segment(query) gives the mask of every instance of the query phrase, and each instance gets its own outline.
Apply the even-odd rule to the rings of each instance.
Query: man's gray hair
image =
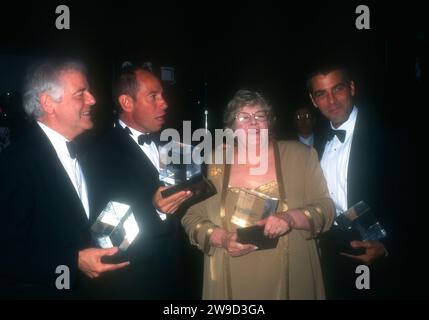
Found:
[[[64,89],[60,83],[59,76],[61,72],[69,70],[75,70],[86,74],[86,68],[80,61],[74,60],[66,60],[56,61],[53,60],[45,62],[36,65],[30,69],[24,81],[23,92],[23,107],[28,116],[34,119],[37,119],[44,115],[44,111],[40,102],[40,96],[43,92],[49,94],[55,101],[59,102],[62,100],[64,93]]]

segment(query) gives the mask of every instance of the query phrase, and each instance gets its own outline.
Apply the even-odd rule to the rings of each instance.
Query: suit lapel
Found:
[[[39,173],[44,181],[48,189],[52,191],[52,201],[57,201],[65,210],[63,211],[73,211],[79,214],[73,214],[72,217],[67,216],[67,219],[72,219],[77,218],[81,223],[82,220],[87,221],[86,213],[71,181],[68,175],[58,157],[54,148],[48,138],[40,128],[36,125],[33,143],[35,147],[35,160],[39,167]]]
[[[359,192],[358,188],[365,186],[361,186],[366,175],[366,163],[363,159],[368,155],[364,154],[367,152],[365,146],[367,140],[366,135],[368,134],[367,130],[364,126],[365,122],[362,115],[362,110],[359,109],[356,120],[350,152],[347,173],[347,203],[349,207],[361,200],[364,200],[358,198]],[[323,138],[324,143],[319,146],[319,160],[322,159],[325,147],[328,141],[326,132],[330,126],[328,121],[326,127],[319,133]]]
[[[330,127],[328,126],[330,126],[328,121],[325,121],[321,128],[317,131],[315,135],[314,146],[318,154],[319,160],[321,160],[323,156],[324,150],[327,143],[328,142],[327,133]]]
[[[359,157],[360,133],[360,112],[359,112],[356,120],[350,152],[348,165],[347,178],[347,198],[348,208],[355,204],[356,201],[354,193],[354,184],[356,183],[355,178],[357,168],[356,165],[356,161],[359,161],[356,157]]]
[[[361,109],[360,109],[357,116],[350,153],[347,176],[347,199],[349,207],[362,200],[369,201],[363,198],[367,193],[366,191],[369,186],[367,184],[369,171],[367,158],[372,156],[370,144],[371,134],[367,125],[367,120],[364,116]]]
[[[128,168],[134,173],[140,175],[139,179],[143,179],[143,181],[157,181],[159,176],[158,172],[150,160],[143,151],[137,143],[130,137],[128,133],[121,128],[116,127],[115,129],[117,138],[120,140],[117,145],[122,148],[121,152],[125,158],[127,163],[129,164]]]

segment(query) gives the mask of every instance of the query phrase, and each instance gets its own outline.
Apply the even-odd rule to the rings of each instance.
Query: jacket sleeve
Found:
[[[56,226],[46,226],[43,230],[38,227],[40,218],[36,213],[38,209],[35,188],[40,187],[36,182],[38,173],[29,164],[31,160],[24,161],[20,155],[15,153],[8,153],[0,156],[0,224],[1,228],[0,237],[3,252],[0,257],[0,278],[10,281],[39,284],[54,288],[56,278],[60,275],[55,272],[59,265],[66,265],[70,272],[70,283],[72,284],[76,278],[79,249],[75,243],[59,243],[50,237],[49,229]]]
[[[219,166],[214,165],[209,168],[208,176],[217,188],[217,194],[202,202],[196,204],[188,209],[182,220],[182,224],[189,238],[191,244],[197,247],[206,254],[210,255],[214,254],[216,248],[210,245],[210,237],[214,229],[219,227],[220,221],[213,219],[219,215],[220,191],[218,187],[223,176],[223,169]]]
[[[302,210],[309,220],[310,224],[310,231],[305,231],[301,230],[301,233],[308,239],[317,237],[321,233],[329,230],[335,217],[335,209],[333,201],[329,196],[327,185],[315,149],[310,148],[308,158],[307,156],[304,177],[304,201],[305,205]]]

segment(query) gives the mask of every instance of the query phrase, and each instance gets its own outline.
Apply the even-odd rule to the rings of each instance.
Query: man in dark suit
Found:
[[[355,84],[345,68],[334,65],[322,67],[309,75],[307,84],[311,101],[330,122],[326,132],[326,139],[319,152],[321,163],[331,196],[336,206],[337,216],[355,204],[362,200],[367,203],[383,226],[387,229],[388,239],[392,237],[389,218],[390,213],[388,201],[384,201],[388,184],[381,165],[383,149],[381,125],[375,121],[375,114],[369,117],[363,108],[356,106],[354,102],[355,90]],[[331,230],[321,239],[322,261],[326,283],[327,297],[331,299],[383,298],[381,288],[387,288],[380,270],[385,270],[383,264],[387,253],[385,245],[380,240],[361,241],[357,238],[350,242],[349,234],[341,231],[338,225],[334,224]],[[370,265],[370,290],[359,290],[355,284],[357,276],[356,267],[361,264]]]
[[[312,147],[316,148],[317,145],[321,143],[319,136],[315,134],[316,128],[316,118],[311,109],[311,108],[305,105],[303,105],[296,108],[294,114],[294,122],[296,130],[296,138],[302,143]]]
[[[137,237],[126,251],[120,253],[115,258],[120,261],[130,261],[130,266],[115,273],[107,274],[97,279],[98,285],[93,297],[120,299],[172,299],[185,298],[183,278],[182,251],[183,240],[180,236],[180,221],[174,214],[180,206],[192,194],[188,191],[181,191],[163,199],[160,192],[165,189],[159,181],[159,159],[157,135],[163,125],[168,106],[163,97],[163,91],[160,81],[150,72],[139,67],[127,65],[122,68],[115,85],[114,95],[119,108],[119,118],[115,125],[92,147],[86,158],[84,169],[88,174],[88,183],[95,194],[94,213],[100,213],[108,201],[117,201],[131,206],[140,231]]]
[[[35,120],[27,135],[3,152],[0,157],[0,241],[3,247],[0,264],[0,297],[5,298],[79,298],[78,291],[80,274],[93,279],[106,271],[126,267],[127,262],[117,265],[101,263],[101,258],[106,255],[114,255],[118,248],[106,249],[89,248],[88,230],[89,200],[85,177],[80,168],[80,164],[70,146],[74,138],[92,127],[90,108],[96,102],[89,90],[84,67],[79,62],[65,61],[51,61],[37,66],[28,75],[23,91],[24,105],[27,114]]]

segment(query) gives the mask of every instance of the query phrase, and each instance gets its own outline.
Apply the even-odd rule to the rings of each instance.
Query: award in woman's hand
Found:
[[[264,226],[258,226],[254,224],[259,220],[264,219],[277,211],[279,203],[279,199],[270,197],[262,193],[246,189],[240,188],[238,192],[238,197],[231,220],[232,223],[238,226],[237,231],[237,241],[244,244],[252,244],[258,247],[258,250],[276,248],[278,241],[278,237],[274,238],[269,238],[264,235]]]
[[[244,227],[253,226],[259,220],[267,218],[270,215],[277,212],[278,205],[279,203],[279,199],[270,197],[262,193],[255,191],[243,188],[239,188],[237,201],[234,210],[234,212],[231,218],[231,222],[239,227]]]

